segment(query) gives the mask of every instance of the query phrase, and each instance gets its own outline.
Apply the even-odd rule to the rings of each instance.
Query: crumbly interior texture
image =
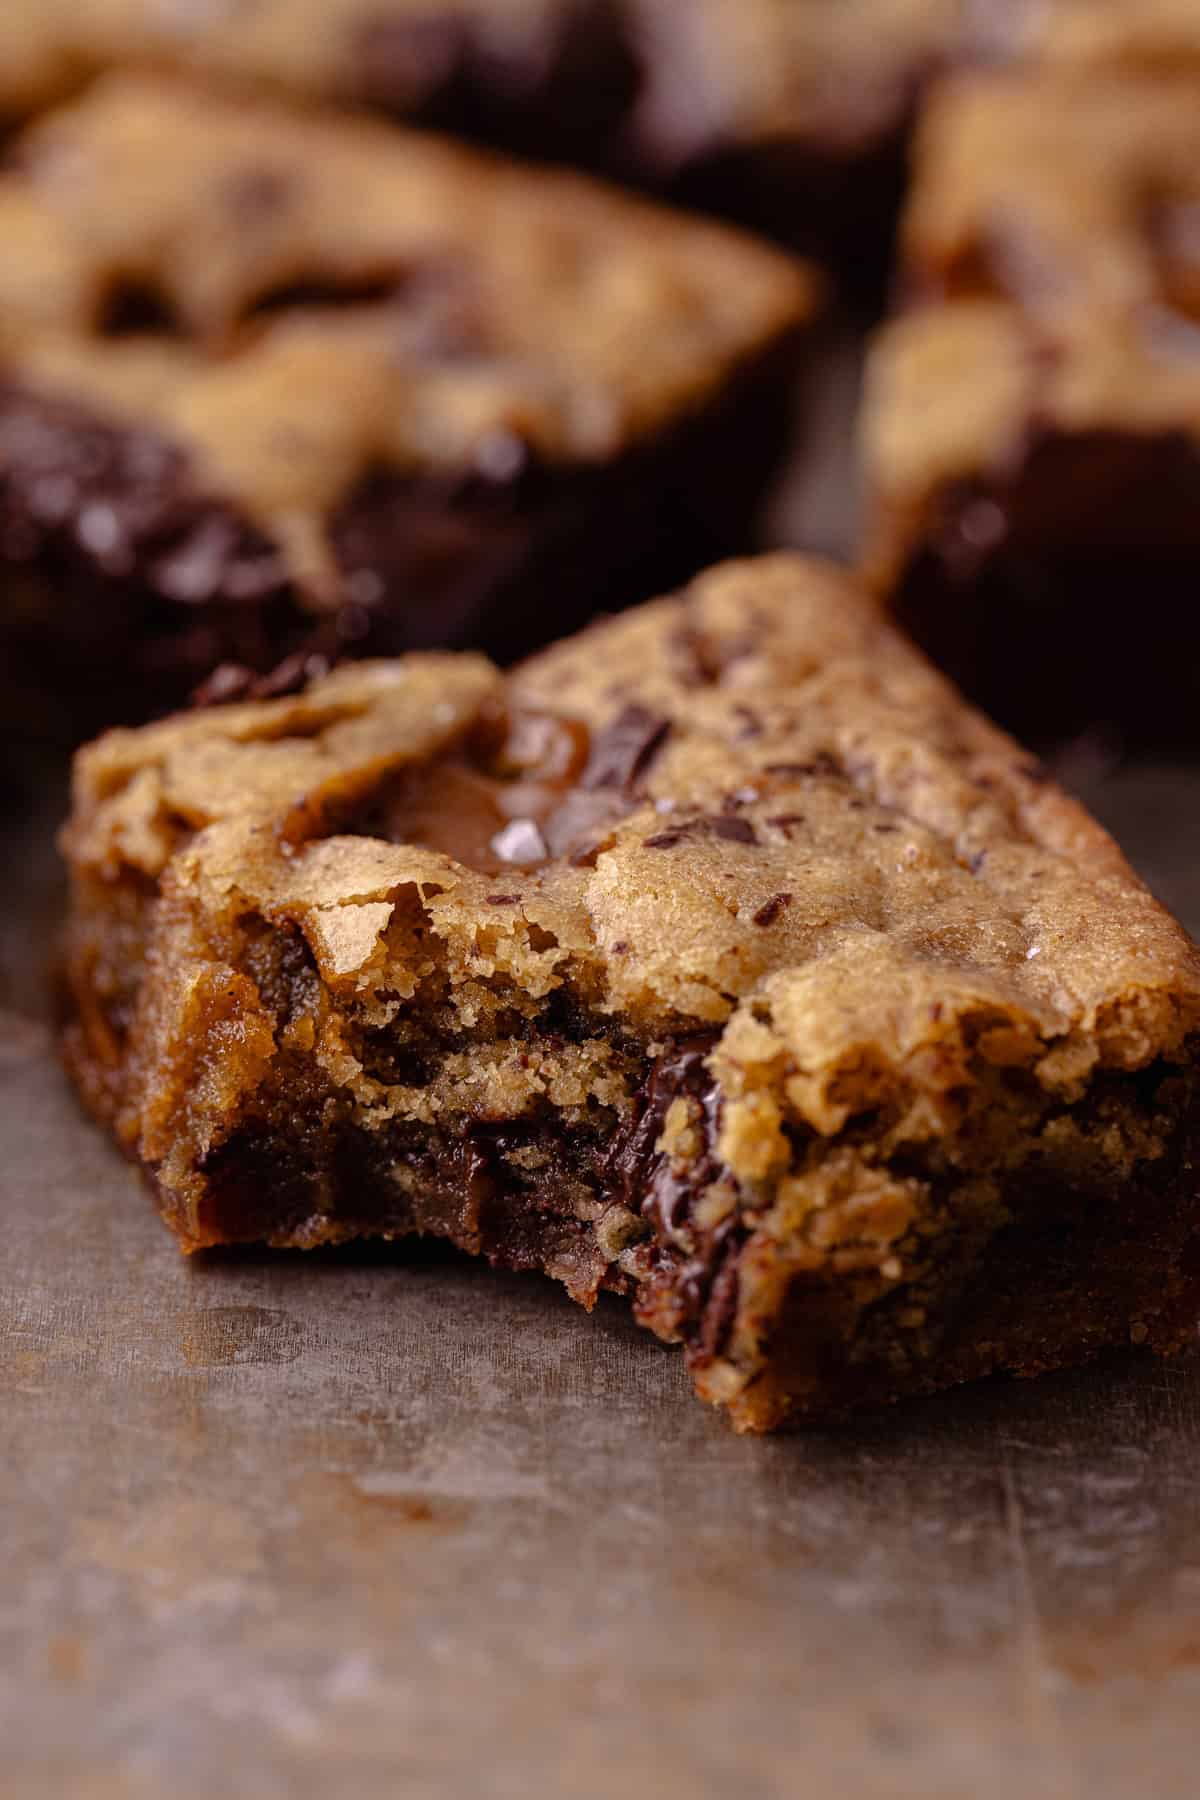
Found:
[[[905,285],[913,304],[879,335],[870,361],[864,424],[867,472],[875,497],[870,563],[879,580],[890,580],[934,525],[947,488],[978,479],[1007,481],[1035,439],[1117,432],[1140,442],[1172,437],[1200,443],[1200,258],[1193,225],[1200,199],[1200,115],[1195,78],[1158,79],[1052,72],[959,79],[932,100],[918,134],[914,183],[902,235]]]
[[[103,738],[79,754],[65,850],[73,875],[68,1058],[88,1101],[152,1177],[164,1215],[187,1249],[247,1238],[306,1246],[366,1233],[436,1232],[508,1266],[545,1268],[588,1305],[602,1287],[629,1294],[644,1325],[685,1346],[696,1389],[747,1430],[944,1385],[999,1368],[1031,1373],[1129,1339],[1171,1351],[1194,1335],[1200,1213],[1192,1164],[1200,957],[1097,826],[905,644],[840,570],[784,555],[717,568],[680,594],[570,639],[504,678],[480,658],[427,657],[346,667],[291,698],[215,709]]]
[[[370,122],[292,113],[261,100],[224,100],[156,78],[112,77],[27,131],[0,186],[0,371],[11,385],[87,408],[111,424],[148,430],[183,453],[197,487],[235,503],[240,517],[282,551],[295,584],[332,608],[342,597],[330,527],[339,507],[372,473],[502,483],[530,463],[553,470],[601,466],[652,441],[710,404],[743,368],[809,316],[814,284],[792,259],[717,226],[665,213],[576,176],[539,172]]]

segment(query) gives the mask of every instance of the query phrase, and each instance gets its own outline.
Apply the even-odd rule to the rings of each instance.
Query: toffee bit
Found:
[[[625,707],[610,724],[596,735],[580,785],[588,789],[613,787],[629,789],[644,774],[671,730],[671,721],[635,703]]]

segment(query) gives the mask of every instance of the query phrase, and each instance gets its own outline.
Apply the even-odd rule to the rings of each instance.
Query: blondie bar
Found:
[[[864,433],[870,504],[868,568],[920,641],[1001,722],[1043,741],[1100,723],[1140,737],[1194,739],[1200,704],[1200,618],[1194,600],[1200,557],[1200,79],[1021,73],[953,82],[930,105],[919,139],[915,184],[904,230],[903,312],[878,338],[868,373]]]
[[[68,1059],[86,1099],[152,1181],[162,1213],[186,1250],[256,1239],[290,1247],[431,1232],[509,1268],[546,1270],[587,1307],[604,1288],[629,1297],[642,1324],[683,1347],[696,1390],[748,1431],[938,1388],[1000,1369],[1032,1374],[1128,1341],[1171,1352],[1194,1339],[1200,1300],[1200,1211],[1196,1157],[1200,952],[1133,875],[1114,844],[1027,753],[973,712],[835,568],[781,555],[713,569],[680,594],[592,628],[504,676],[479,656],[428,656],[348,665],[290,697],[211,708],[103,738],[80,753],[65,847],[73,878]]]
[[[722,227],[672,214],[579,177],[509,163],[394,127],[215,97],[165,79],[111,76],[28,130],[0,184],[0,555],[6,578],[0,632],[6,651],[52,679],[82,713],[110,724],[177,699],[223,658],[267,669],[292,650],[372,652],[478,644],[507,659],[606,607],[643,597],[746,539],[748,519],[787,430],[797,333],[814,307],[814,282],[791,258]]]

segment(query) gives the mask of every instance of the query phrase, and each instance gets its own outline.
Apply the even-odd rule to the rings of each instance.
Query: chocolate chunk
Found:
[[[805,762],[776,762],[764,766],[765,773],[787,779],[801,779],[822,776],[838,776],[843,772],[836,759],[829,752],[821,751]]]
[[[612,829],[627,813],[627,804],[621,796],[610,791],[591,792],[578,789],[568,792],[562,802],[544,822],[542,829],[551,855],[569,858],[576,866],[592,866],[598,854],[610,837]]]
[[[320,679],[330,671],[330,659],[323,654],[298,650],[280,662],[275,669],[260,677],[255,686],[254,699],[268,699],[300,694],[305,690],[309,683]]]
[[[244,665],[223,662],[193,692],[191,703],[194,708],[207,708],[229,703],[244,701],[250,698],[257,678],[256,672]]]
[[[688,838],[710,836],[743,844],[755,844],[759,841],[752,825],[748,820],[735,816],[720,815],[696,817],[681,821],[669,830],[644,839],[644,848],[663,849],[671,848]]]
[[[706,1259],[689,1270],[688,1290],[697,1291],[697,1299],[701,1299],[699,1326],[694,1339],[696,1349],[705,1357],[719,1357],[726,1348],[736,1315],[739,1295],[739,1269],[745,1234],[732,1228],[728,1222],[714,1234],[712,1246]]]
[[[269,673],[261,675],[244,665],[226,663],[221,665],[194,691],[191,704],[198,709],[239,701],[259,701],[297,695],[303,692],[310,682],[318,680],[330,672],[330,658],[319,653],[298,651],[284,659]]]
[[[646,770],[664,742],[672,721],[639,705],[630,704],[595,737],[581,785],[590,789],[612,787],[630,789]]]
[[[722,816],[705,821],[705,827],[710,834],[722,839],[743,844],[755,844],[759,841],[753,827],[749,821],[738,817]]]
[[[716,1143],[719,1096],[716,1085],[704,1064],[716,1041],[715,1035],[707,1033],[676,1041],[653,1066],[637,1100],[633,1120],[616,1139],[605,1162],[605,1174],[624,1205],[649,1217],[653,1212],[661,1229],[671,1228],[662,1211],[674,1218],[681,1189],[669,1197],[665,1189],[655,1193],[652,1179],[660,1163],[666,1162],[657,1148],[668,1109],[676,1097],[687,1096],[700,1101],[711,1146]]]
[[[169,552],[154,559],[154,582],[166,598],[190,606],[201,606],[226,596],[244,601],[263,599],[286,586],[287,576],[282,557],[271,550],[256,558],[242,553],[242,531],[233,514],[215,509],[202,516]]]
[[[181,321],[167,294],[160,286],[151,283],[126,280],[114,285],[105,296],[95,327],[103,337],[115,338],[149,334],[178,336],[182,334]]]
[[[640,1094],[634,1119],[610,1152],[604,1171],[629,1208],[639,1212],[652,1227],[660,1274],[671,1285],[678,1328],[695,1353],[706,1358],[720,1353],[728,1338],[737,1311],[739,1258],[748,1234],[733,1210],[709,1228],[697,1222],[694,1203],[719,1181],[730,1179],[717,1153],[721,1112],[721,1092],[705,1065],[716,1038],[706,1035],[679,1041],[655,1064]],[[691,1101],[695,1129],[699,1134],[699,1150],[682,1169],[657,1148],[670,1106],[679,1097]]]
[[[793,895],[784,891],[769,898],[753,915],[753,922],[756,926],[768,927],[774,923],[792,902]]]

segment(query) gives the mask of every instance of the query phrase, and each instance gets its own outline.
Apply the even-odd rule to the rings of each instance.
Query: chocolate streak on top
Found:
[[[662,746],[671,728],[670,719],[652,713],[640,705],[630,704],[595,737],[581,785],[589,789],[614,787],[631,790],[646,771]]]

